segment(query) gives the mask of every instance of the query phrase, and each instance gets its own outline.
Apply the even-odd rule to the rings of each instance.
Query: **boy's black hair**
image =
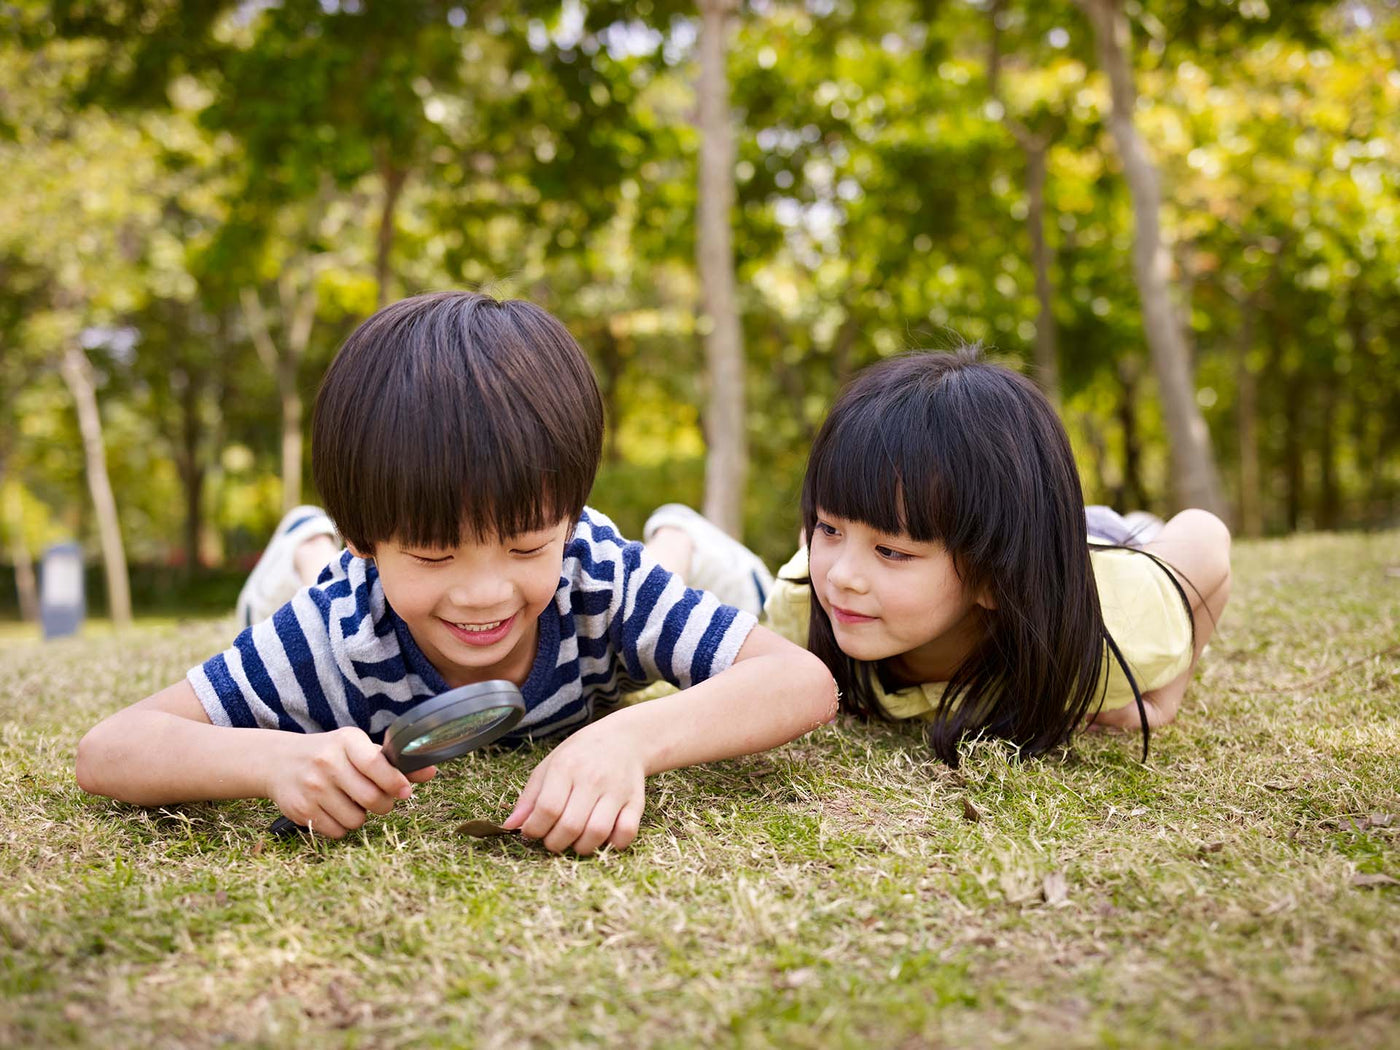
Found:
[[[1044,395],[1026,377],[981,359],[975,346],[952,353],[914,353],[876,364],[860,373],[839,396],[813,444],[803,486],[802,513],[807,536],[813,536],[818,511],[867,524],[880,531],[941,543],[948,550],[965,588],[990,595],[996,608],[984,611],[985,635],[951,678],[925,733],[935,754],[955,766],[961,739],[981,733],[1009,740],[1030,756],[1062,745],[1101,702],[1105,681],[1106,631],[1090,562],[1081,484],[1064,428]],[[813,592],[808,645],[833,671],[846,709],[864,717],[887,717],[875,698],[872,679],[882,668],[845,656]]]
[[[313,474],[323,503],[345,540],[364,554],[391,538],[410,546],[438,548],[536,530],[580,515],[598,468],[602,448],[603,408],[595,378],[583,351],[559,321],[534,304],[459,291],[419,295],[387,306],[363,322],[346,341],[327,371],[317,396],[313,421]]]

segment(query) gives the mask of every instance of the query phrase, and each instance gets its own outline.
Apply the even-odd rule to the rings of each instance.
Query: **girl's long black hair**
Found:
[[[965,587],[990,596],[995,607],[984,612],[985,634],[951,678],[925,734],[936,756],[955,767],[962,738],[979,734],[1004,738],[1029,757],[1061,746],[1096,709],[1105,688],[1106,632],[1090,561],[1082,488],[1065,430],[1048,400],[1025,376],[983,360],[974,346],[948,353],[918,352],[888,360],[863,370],[840,395],[813,443],[803,487],[802,514],[807,536],[813,537],[818,511],[946,547]],[[845,709],[862,717],[885,717],[872,686],[879,667],[849,658],[838,646],[828,617],[812,591],[809,646],[833,671]],[[1143,715],[1139,691],[1130,671],[1129,679]]]

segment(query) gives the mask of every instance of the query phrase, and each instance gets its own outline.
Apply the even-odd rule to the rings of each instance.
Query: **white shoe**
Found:
[[[240,629],[265,620],[294,596],[303,585],[296,571],[294,559],[297,549],[306,541],[320,535],[331,536],[338,545],[340,540],[333,523],[321,508],[304,504],[289,511],[278,524],[266,548],[251,572],[238,597],[236,608]]]
[[[675,527],[684,532],[692,542],[693,548],[689,569],[685,579],[687,586],[708,591],[725,604],[759,615],[773,584],[773,576],[758,556],[694,510],[681,504],[667,504],[654,511],[644,526],[643,539],[648,542],[661,527]]]
[[[1105,505],[1088,505],[1085,510],[1090,541],[1113,545],[1139,548],[1151,542],[1163,530],[1164,522],[1160,518],[1146,511],[1134,511],[1122,516]]]

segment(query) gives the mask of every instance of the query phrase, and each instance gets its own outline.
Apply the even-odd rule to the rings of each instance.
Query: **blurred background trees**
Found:
[[[310,493],[305,407],[338,343],[379,303],[418,291],[459,285],[532,298],[562,317],[593,359],[610,413],[607,459],[592,501],[632,533],[655,502],[706,499],[706,469],[750,543],[775,562],[791,551],[805,450],[838,385],[864,364],[904,349],[980,341],[1033,375],[1056,397],[1073,436],[1088,499],[1167,512],[1186,503],[1216,506],[1246,535],[1394,524],[1400,492],[1400,26],[1399,2],[1026,0],[487,2],[68,0],[7,5],[0,19],[0,556],[16,573],[0,600],[15,615],[42,545],[75,534],[104,565],[116,613],[129,559],[137,610],[151,605],[155,578],[227,601],[211,576],[242,572],[285,507]],[[699,90],[705,38],[719,26],[724,82]]]

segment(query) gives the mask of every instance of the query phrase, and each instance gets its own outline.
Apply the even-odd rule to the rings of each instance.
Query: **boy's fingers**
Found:
[[[532,814],[540,792],[547,776],[546,769],[548,762],[548,757],[533,770],[514,807],[502,826],[512,830],[522,827]]]
[[[405,774],[408,780],[414,783],[421,783],[431,779],[437,774],[437,766],[430,766],[413,772]]]
[[[323,809],[318,809],[314,816],[308,819],[304,825],[312,835],[335,839],[343,838],[347,833],[347,829],[331,816]]]
[[[359,739],[347,744],[346,752],[351,764],[359,773],[373,781],[384,793],[392,797],[407,798],[410,791],[409,779],[391,764],[381,749],[362,734]]]
[[[352,798],[340,791],[336,791],[332,796],[324,798],[320,801],[321,808],[325,815],[342,828],[342,833],[361,828],[367,819],[367,811],[356,803]]]
[[[636,798],[629,801],[619,813],[608,841],[613,848],[619,850],[627,848],[636,838],[642,813],[644,808],[644,798]]]
[[[522,834],[530,838],[543,838],[549,834],[563,814],[570,799],[572,784],[565,778],[545,775],[529,816],[520,827]]]
[[[584,829],[572,845],[575,852],[581,855],[589,855],[598,849],[612,835],[619,812],[619,807],[616,800],[604,796],[598,800],[587,820]]]
[[[351,766],[341,771],[336,783],[348,798],[361,808],[382,815],[388,814],[392,809],[396,798],[383,790],[373,781]]]
[[[582,834],[597,801],[598,797],[575,790],[569,797],[569,801],[563,812],[554,823],[553,827],[545,836],[542,844],[552,852],[561,852],[575,843]]]

